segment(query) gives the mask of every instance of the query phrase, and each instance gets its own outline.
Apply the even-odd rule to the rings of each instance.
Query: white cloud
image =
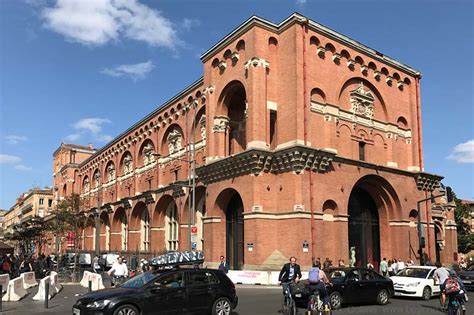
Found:
[[[194,28],[198,27],[201,25],[201,21],[199,19],[191,18],[184,18],[181,25],[185,30],[190,30]]]
[[[5,154],[0,154],[0,164],[7,163],[13,163],[20,162],[21,160],[21,158],[17,156]]]
[[[41,14],[45,21],[45,26],[53,31],[65,36],[68,40],[91,46],[98,46],[103,45],[110,41],[125,38],[144,42],[152,46],[174,49],[183,43],[178,36],[173,23],[169,20],[162,16],[160,12],[140,3],[136,0],[96,0],[92,1],[74,0],[57,0],[54,7],[44,9]]]
[[[453,151],[448,157],[448,159],[451,159],[456,161],[460,163],[474,163],[474,139],[473,139],[466,142],[459,144],[454,147]]]
[[[13,167],[17,170],[24,171],[28,171],[32,170],[32,167],[29,167],[22,164],[17,164],[19,165],[16,165]]]
[[[19,143],[27,140],[27,138],[26,136],[10,135],[6,135],[8,136],[4,136],[4,139],[10,144],[14,145],[19,144]]]
[[[107,68],[102,70],[101,73],[111,76],[116,77],[128,76],[135,81],[143,79],[147,76],[147,74],[153,70],[155,66],[153,64],[150,60],[142,63],[132,64],[125,64],[113,67],[114,68]]]
[[[102,118],[85,118],[79,120],[72,125],[72,127],[76,132],[70,134],[65,137],[64,140],[70,142],[78,141],[77,140],[85,135],[92,137],[92,140],[98,142],[110,142],[113,138],[109,135],[103,133],[103,125],[111,123],[110,119]]]

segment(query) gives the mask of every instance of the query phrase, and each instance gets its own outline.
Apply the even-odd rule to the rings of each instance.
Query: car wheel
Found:
[[[432,291],[431,293],[431,288],[427,286],[425,287],[424,288],[422,294],[422,299],[425,300],[429,300],[431,297]]]
[[[383,305],[387,304],[389,300],[389,296],[387,290],[383,289],[381,290],[380,290],[377,296],[377,303],[381,305]]]
[[[138,309],[134,306],[129,304],[119,306],[114,312],[113,315],[139,315],[139,313]]]
[[[213,303],[212,312],[213,315],[230,315],[231,313],[232,308],[229,299],[228,299],[224,297],[220,297]]]
[[[343,303],[342,297],[340,293],[336,291],[337,292],[332,292],[329,297],[331,308],[337,310],[335,309],[340,309],[342,306],[342,301]]]

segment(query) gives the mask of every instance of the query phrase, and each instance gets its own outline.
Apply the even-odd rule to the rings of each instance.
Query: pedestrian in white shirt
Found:
[[[112,284],[114,285],[118,282],[122,282],[128,275],[128,270],[127,266],[123,261],[122,257],[119,257],[116,262],[112,265],[112,268],[107,272],[110,277],[113,273],[113,279]]]
[[[400,258],[400,260],[399,258],[397,265],[398,263],[398,271],[399,271],[406,268],[405,262]]]

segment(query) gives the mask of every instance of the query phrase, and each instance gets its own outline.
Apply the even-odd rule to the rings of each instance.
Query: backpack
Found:
[[[445,290],[446,294],[451,294],[456,293],[460,291],[460,287],[459,283],[457,279],[453,277],[449,277],[446,281],[445,286]]]
[[[319,270],[320,269],[316,267],[312,267],[309,271],[308,278],[309,282],[312,283],[319,283],[320,279]]]

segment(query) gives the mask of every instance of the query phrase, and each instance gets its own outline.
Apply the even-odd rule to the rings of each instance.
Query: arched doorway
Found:
[[[115,211],[112,222],[112,235],[113,241],[111,241],[112,244],[111,249],[121,251],[127,251],[128,247],[128,222],[126,214],[124,208],[120,208]]]
[[[379,218],[377,205],[369,193],[365,190],[359,187],[355,187],[352,191],[349,200],[349,206],[348,211],[349,217],[348,221],[349,239],[349,248],[351,253],[353,248],[355,251],[355,266],[360,267],[366,267],[367,263],[371,262],[377,269],[380,261],[380,239]]]
[[[238,193],[235,193],[230,199],[225,210],[226,216],[226,255],[231,269],[236,270],[240,270],[243,268],[244,260],[244,224],[243,215],[244,209],[242,199]]]

